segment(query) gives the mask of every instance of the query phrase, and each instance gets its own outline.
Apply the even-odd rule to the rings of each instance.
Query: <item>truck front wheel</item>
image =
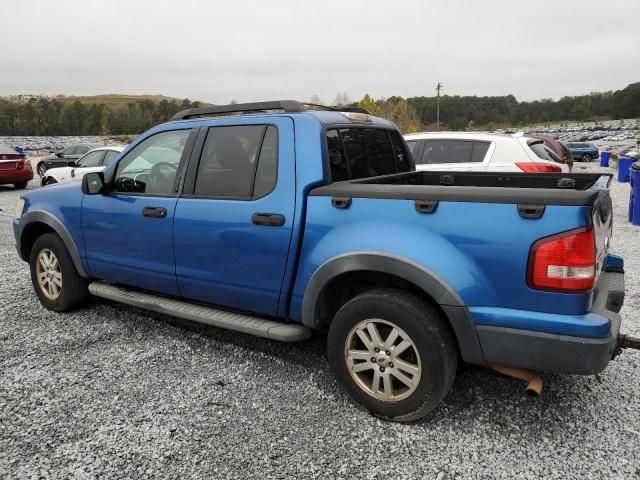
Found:
[[[332,371],[341,387],[357,402],[376,415],[390,420],[406,422],[416,420],[428,414],[443,400],[453,384],[457,365],[457,354],[455,340],[447,323],[440,313],[427,302],[412,293],[401,290],[384,288],[366,292],[350,300],[337,313],[329,329],[328,342],[328,358]]]
[[[56,233],[47,233],[37,238],[31,251],[30,258],[30,266],[32,283],[37,296],[43,306],[48,309],[59,312],[66,311],[82,305],[89,298],[88,281],[79,275],[63,242]]]

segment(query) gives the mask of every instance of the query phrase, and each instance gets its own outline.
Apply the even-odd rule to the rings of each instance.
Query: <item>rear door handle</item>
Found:
[[[143,216],[153,218],[165,218],[167,215],[167,211],[165,208],[161,207],[144,207],[142,211]]]
[[[283,215],[271,213],[254,213],[252,216],[252,220],[253,224],[257,225],[266,226],[274,226],[279,227],[285,224],[285,218]]]

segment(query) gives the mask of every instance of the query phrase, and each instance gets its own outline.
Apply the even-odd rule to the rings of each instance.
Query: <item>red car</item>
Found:
[[[563,160],[564,163],[571,167],[573,163],[573,157],[571,153],[567,147],[561,142],[556,138],[546,135],[527,134],[524,136],[531,138],[543,140],[544,144]]]
[[[18,153],[13,149],[0,144],[0,185],[5,184],[13,184],[16,189],[24,189],[33,177],[33,172],[31,164],[24,154]]]

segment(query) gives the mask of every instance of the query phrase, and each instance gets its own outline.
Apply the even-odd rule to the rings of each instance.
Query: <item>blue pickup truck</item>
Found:
[[[292,100],[190,109],[141,135],[103,172],[88,174],[79,182],[27,192],[21,197],[13,224],[19,256],[30,264],[32,282],[39,301],[49,310],[64,311],[81,306],[92,295],[162,313],[275,340],[292,342],[306,339],[314,331],[327,332],[328,364],[341,387],[356,401],[380,417],[400,421],[416,420],[436,408],[451,388],[459,362],[589,375],[602,371],[619,349],[634,342],[620,335],[620,309],[624,298],[623,259],[608,253],[613,225],[608,175],[459,172],[417,172],[406,144],[394,124],[356,109],[316,110]]]

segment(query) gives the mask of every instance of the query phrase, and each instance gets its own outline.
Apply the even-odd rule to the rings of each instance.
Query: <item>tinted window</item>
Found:
[[[561,159],[552,151],[542,143],[530,143],[529,146],[534,153],[535,153],[538,158],[559,163],[563,163]]]
[[[264,196],[271,192],[275,187],[277,179],[278,151],[278,132],[275,127],[269,126],[266,131],[259,158],[254,187],[253,198],[259,198]]]
[[[474,142],[472,154],[470,162],[483,162],[489,148],[491,142]]]
[[[256,158],[266,127],[262,125],[245,126],[213,127],[209,129],[202,153],[198,169],[194,194],[205,196],[250,198]]]
[[[105,151],[98,151],[94,152],[91,152],[82,157],[78,162],[77,167],[94,167],[99,166],[104,155]]]
[[[411,140],[413,141],[408,141],[406,142],[409,149],[412,154],[414,153],[415,149],[416,146],[418,142],[415,140]]]
[[[490,146],[490,142],[482,142],[463,140],[433,139],[435,140],[425,140],[422,154],[418,164],[464,163],[475,162],[482,162]]]
[[[191,131],[187,129],[162,132],[145,139],[126,155],[118,164],[114,184],[114,191],[125,193],[142,193],[162,195],[170,195],[174,193],[173,188],[179,163],[188,137]]]
[[[76,150],[76,146],[71,146],[64,149],[60,152],[63,155],[72,155],[74,154]]]
[[[108,165],[116,158],[119,156],[120,152],[116,151],[107,151],[107,152],[103,161],[103,165],[107,166]]]
[[[411,170],[411,163],[407,157],[403,141],[397,131],[378,128],[354,128],[329,129],[326,136],[332,181],[339,181],[376,176]]]
[[[84,154],[90,151],[92,149],[88,146],[84,145],[77,145],[74,152],[76,154]]]

